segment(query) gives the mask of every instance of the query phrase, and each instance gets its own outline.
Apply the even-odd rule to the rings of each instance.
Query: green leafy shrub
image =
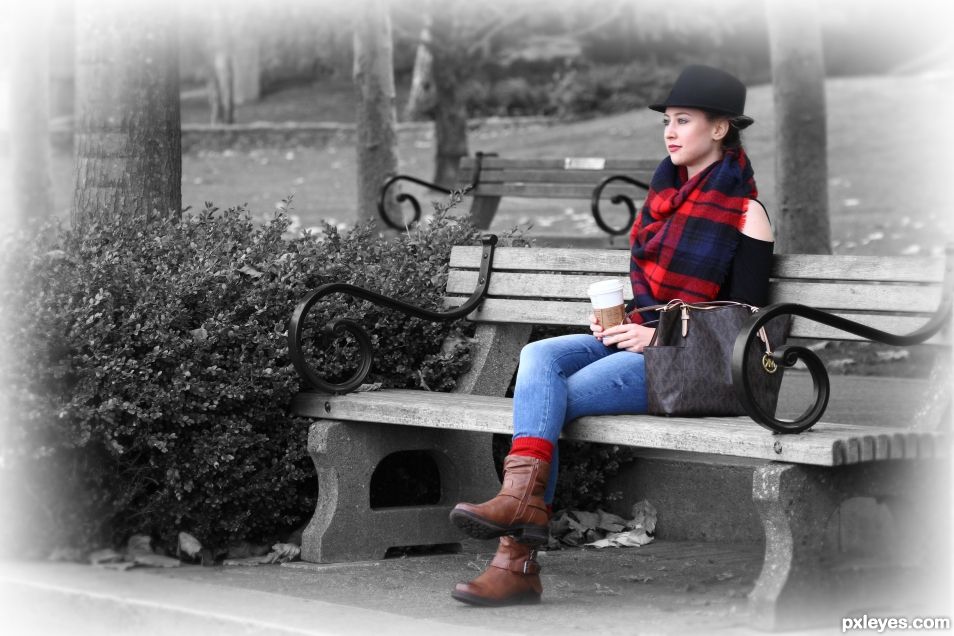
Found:
[[[289,414],[287,407],[300,382],[288,359],[285,330],[292,308],[305,293],[322,283],[344,281],[437,310],[443,290],[450,246],[472,241],[476,233],[468,223],[438,215],[419,230],[385,242],[366,226],[343,234],[328,225],[319,233],[288,239],[288,218],[282,214],[266,225],[254,225],[243,210],[217,211],[212,207],[181,221],[131,218],[68,230],[47,229],[32,238],[7,239],[0,262],[3,271],[0,379],[4,387],[0,470],[7,506],[5,549],[19,549],[28,542],[38,552],[59,544],[86,548],[118,544],[133,533],[149,533],[169,547],[180,529],[194,534],[209,548],[241,540],[263,541],[299,525],[313,512],[317,483],[306,451],[307,421]],[[375,342],[400,345],[380,348],[369,382],[447,390],[468,363],[466,337],[449,350],[440,350],[444,335],[460,330],[457,324],[430,324],[380,309],[365,318],[350,297],[335,295],[322,304],[320,313],[364,319],[375,328]]]

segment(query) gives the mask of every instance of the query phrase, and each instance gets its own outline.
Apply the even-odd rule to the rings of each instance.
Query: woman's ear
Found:
[[[714,127],[712,136],[714,141],[720,141],[725,138],[728,132],[730,124],[727,119],[721,119],[716,122]]]

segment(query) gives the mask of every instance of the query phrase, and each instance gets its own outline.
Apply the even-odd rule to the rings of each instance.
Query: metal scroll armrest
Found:
[[[474,311],[486,295],[488,290],[495,246],[498,240],[495,235],[482,236],[482,255],[477,287],[464,304],[449,312],[435,312],[355,286],[343,283],[323,284],[305,296],[295,308],[289,322],[287,336],[290,357],[295,368],[306,383],[322,392],[342,394],[352,391],[360,386],[370,370],[373,357],[370,338],[366,330],[356,321],[344,318],[335,319],[326,324],[320,332],[320,343],[326,347],[338,335],[350,332],[355,339],[359,348],[360,366],[356,374],[342,383],[331,383],[324,380],[305,358],[302,346],[302,339],[306,315],[319,299],[334,293],[342,293],[366,300],[380,306],[392,308],[422,319],[438,322],[444,322],[459,319]]]
[[[591,199],[591,211],[597,225],[604,231],[613,236],[623,235],[629,232],[636,218],[637,210],[633,199],[623,194],[616,194],[609,200],[613,205],[625,204],[629,213],[629,220],[619,228],[611,228],[603,219],[599,207],[601,197],[606,186],[613,182],[621,181],[648,191],[650,186],[646,183],[623,175],[613,175],[603,180],[594,188]]]
[[[925,342],[948,324],[951,318],[954,283],[953,260],[949,252],[946,266],[942,296],[939,308],[922,327],[908,334],[901,335],[888,333],[815,308],[793,303],[780,303],[764,307],[747,320],[736,339],[732,355],[732,377],[737,397],[749,416],[759,424],[777,433],[799,433],[813,426],[823,415],[827,407],[830,391],[829,378],[823,362],[812,350],[799,346],[780,346],[770,355],[777,364],[790,368],[800,359],[804,362],[812,377],[814,400],[810,407],[794,420],[780,419],[762,410],[756,401],[751,383],[744,364],[748,354],[762,355],[761,350],[751,351],[759,331],[769,320],[780,315],[800,316],[870,340],[896,346],[908,346]]]
[[[387,226],[400,231],[405,229],[405,225],[393,221],[387,214],[387,209],[388,192],[393,185],[401,181],[407,181],[447,195],[451,194],[452,190],[434,183],[428,182],[409,175],[398,174],[388,178],[382,185],[377,203],[378,213]],[[398,193],[394,199],[399,203],[409,202],[414,210],[414,214],[407,227],[415,224],[421,220],[421,209],[420,202],[413,195],[406,193]],[[467,190],[471,190],[479,186],[483,158],[486,154],[478,151],[475,155],[474,175]]]

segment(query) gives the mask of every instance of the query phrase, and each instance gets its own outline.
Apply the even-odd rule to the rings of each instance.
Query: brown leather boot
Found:
[[[549,515],[543,497],[550,470],[550,464],[539,459],[517,455],[508,455],[504,462],[504,478],[502,488],[496,497],[482,504],[458,503],[450,514],[451,521],[470,536],[479,539],[489,539],[506,535],[512,536],[519,542],[534,545],[546,543],[548,536],[548,523]]]
[[[536,550],[526,545],[516,542],[513,538],[505,536],[500,539],[498,549],[489,567],[472,581],[465,583],[458,583],[451,594],[456,600],[473,605],[497,606],[540,603],[542,586],[539,575],[540,567],[535,558]]]

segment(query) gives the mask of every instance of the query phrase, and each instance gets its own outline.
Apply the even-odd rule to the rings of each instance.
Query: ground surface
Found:
[[[707,634],[752,636],[766,633],[753,628],[746,597],[760,571],[761,546],[658,541],[639,548],[577,549],[541,554],[544,594],[542,604],[489,610],[454,602],[448,594],[456,582],[475,577],[492,557],[485,551],[336,564],[295,563],[252,567],[189,567],[114,572],[69,564],[0,564],[0,590],[20,601],[6,611],[7,625],[27,625],[33,629],[15,633],[124,634],[159,634],[331,634],[418,634],[468,633],[649,635],[656,634]],[[887,617],[944,616],[947,606],[926,594],[909,595],[898,589],[898,600],[889,605],[805,609],[812,628],[784,633],[818,636],[841,633],[842,617]]]
[[[761,546],[661,543],[635,549],[575,550],[541,553],[544,602],[540,606],[507,608],[489,611],[453,602],[448,595],[456,582],[473,578],[489,564],[490,553],[444,555],[347,564],[295,564],[291,566],[228,570],[195,568],[177,572],[156,572],[161,575],[272,591],[450,623],[531,634],[562,633],[670,633],[677,624],[679,632],[699,632],[710,629],[743,630],[748,617],[745,598],[760,570]]]

